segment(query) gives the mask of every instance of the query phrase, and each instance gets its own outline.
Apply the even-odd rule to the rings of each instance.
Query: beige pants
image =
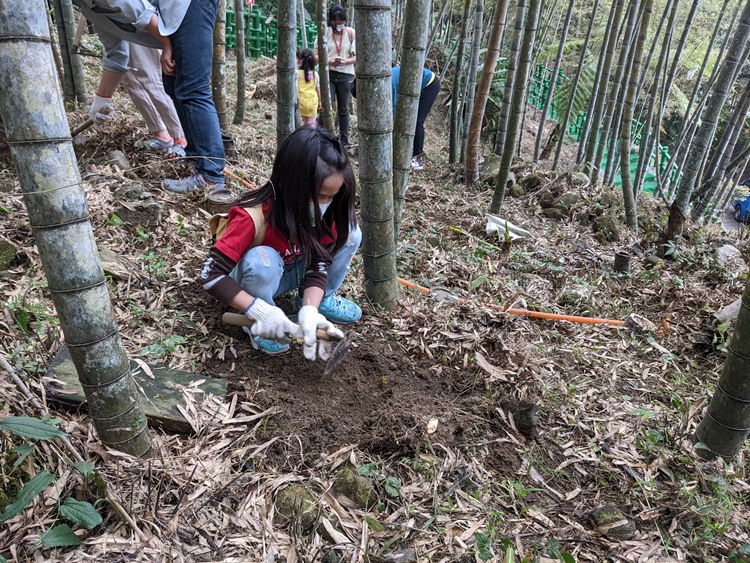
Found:
[[[146,122],[150,133],[154,133],[165,130],[174,138],[184,136],[172,99],[164,91],[161,74],[160,55],[162,51],[130,43],[130,53],[129,66],[137,70],[126,73],[123,77],[121,84]]]

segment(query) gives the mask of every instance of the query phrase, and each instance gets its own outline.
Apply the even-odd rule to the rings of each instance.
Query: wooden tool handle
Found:
[[[90,117],[88,119],[76,127],[71,131],[71,137],[74,137],[90,127],[95,123]]]
[[[222,321],[227,324],[241,326],[251,326],[255,322],[244,314],[227,312],[222,315]],[[320,340],[333,341],[338,341],[342,339],[329,335],[327,331],[323,329],[318,329],[316,333],[316,338]]]

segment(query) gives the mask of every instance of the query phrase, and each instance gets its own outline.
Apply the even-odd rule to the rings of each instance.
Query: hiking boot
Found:
[[[411,159],[411,169],[417,171],[419,171],[424,170],[425,166],[424,161],[424,157],[421,155],[417,156],[416,156]]]
[[[253,348],[272,356],[280,355],[289,351],[290,347],[288,344],[284,344],[274,340],[252,335],[250,327],[242,326],[243,330],[250,336],[250,341]]]
[[[352,301],[342,297],[332,295],[323,299],[318,309],[319,313],[323,315],[328,320],[334,323],[341,324],[352,324],[356,322],[361,318],[362,310],[357,304]]]

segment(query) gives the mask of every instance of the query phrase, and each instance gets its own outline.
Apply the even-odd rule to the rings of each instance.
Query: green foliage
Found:
[[[41,543],[46,547],[55,547],[76,546],[82,543],[80,539],[75,535],[70,527],[66,524],[60,524],[45,532],[41,537]]]
[[[179,345],[184,343],[187,341],[184,337],[177,335],[173,335],[168,337],[163,341],[146,346],[140,351],[140,355],[149,355],[155,358],[160,358],[164,356],[168,353],[173,353]]]
[[[485,561],[492,560],[495,556],[491,549],[491,540],[488,534],[482,531],[477,531],[475,534],[475,540],[477,556],[480,560]]]
[[[586,112],[588,108],[588,104],[592,94],[596,72],[596,60],[581,68],[580,76],[573,101],[571,112],[571,120],[580,114]],[[558,115],[564,115],[570,100],[572,92],[573,79],[566,81],[561,81],[559,85],[555,88],[553,95],[552,106]]]
[[[25,438],[33,440],[49,440],[59,437],[66,436],[66,433],[60,430],[50,422],[31,417],[20,416],[0,419],[0,429]]]
[[[73,498],[68,498],[59,506],[58,515],[86,529],[91,529],[102,523],[102,518],[91,503],[79,501]]]
[[[46,470],[41,472],[25,483],[15,502],[8,505],[5,510],[0,516],[0,522],[4,522],[20,514],[25,508],[29,506],[37,496],[55,480],[55,476]]]
[[[59,421],[20,416],[0,418],[0,430],[32,441],[51,440],[68,435],[54,425]],[[51,472],[45,470],[40,472],[25,483],[14,502],[7,505],[0,517],[0,523],[20,515],[56,478]],[[58,516],[86,529],[91,529],[102,523],[102,517],[91,503],[67,497],[58,507]],[[80,545],[81,541],[67,524],[58,524],[45,532],[41,538],[41,544],[46,547],[55,547]],[[34,447],[30,444],[21,444],[13,450],[19,456],[13,467],[18,466],[33,453]],[[94,464],[85,461],[76,463],[75,467],[88,479],[93,475]],[[0,563],[5,560],[0,557]]]
[[[729,552],[727,556],[730,563],[745,563],[750,560],[750,543],[745,543],[733,549]]]

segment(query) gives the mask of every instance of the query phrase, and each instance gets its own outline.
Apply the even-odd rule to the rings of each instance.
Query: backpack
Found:
[[[252,219],[256,230],[255,237],[253,241],[253,246],[259,246],[262,242],[265,236],[267,225],[261,204],[250,208],[241,207]],[[228,213],[214,214],[209,221],[209,226],[212,237],[212,243],[218,241],[226,232],[228,225]]]

